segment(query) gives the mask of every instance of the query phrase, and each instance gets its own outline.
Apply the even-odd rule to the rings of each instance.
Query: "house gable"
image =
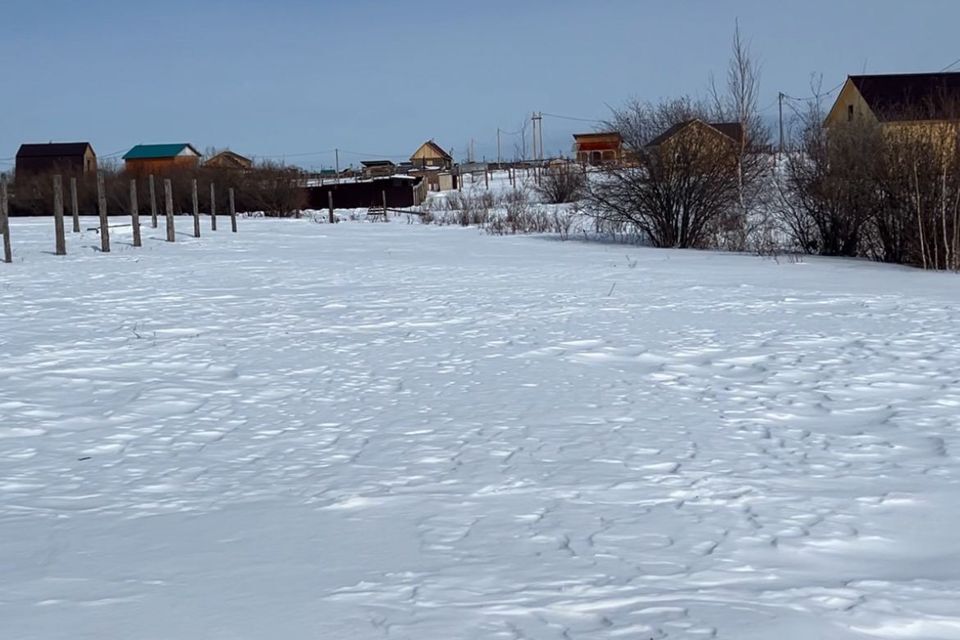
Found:
[[[829,127],[854,120],[861,121],[865,119],[876,123],[877,117],[857,87],[852,78],[848,76],[825,120],[825,126]]]
[[[644,146],[649,149],[653,149],[663,146],[668,146],[685,137],[694,136],[704,136],[715,139],[718,143],[740,145],[743,140],[743,129],[740,123],[708,123],[698,119],[692,119],[674,124]]]
[[[451,162],[452,158],[449,154],[432,140],[429,140],[420,146],[410,158],[410,161],[414,163],[433,160],[441,160],[445,162]]]

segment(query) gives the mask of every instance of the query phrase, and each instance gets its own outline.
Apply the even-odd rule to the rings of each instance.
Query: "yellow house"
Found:
[[[825,120],[827,129],[848,123],[879,124],[885,134],[906,134],[914,138],[924,134],[947,143],[956,135],[956,128],[960,120],[960,73],[954,72],[936,73],[865,75],[848,76]]]
[[[742,126],[739,122],[715,123],[709,123],[699,119],[690,119],[675,124],[646,144],[645,148],[649,150],[669,150],[682,142],[691,149],[729,154],[736,154],[742,146],[744,139],[744,131]]]
[[[417,168],[424,169],[428,168],[451,169],[453,162],[453,158],[442,148],[432,140],[428,140],[419,147],[410,158],[410,162]]]

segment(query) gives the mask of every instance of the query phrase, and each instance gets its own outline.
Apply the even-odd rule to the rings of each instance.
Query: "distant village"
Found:
[[[748,110],[707,108],[681,99],[637,106],[613,115],[612,124],[572,136],[569,156],[547,157],[536,143],[536,124],[531,154],[511,162],[456,162],[449,150],[433,139],[424,140],[403,163],[376,157],[364,158],[358,166],[310,172],[282,163],[259,161],[230,149],[204,155],[191,143],[137,144],[122,155],[123,167],[100,167],[90,142],[23,143],[17,153],[9,200],[11,215],[50,215],[52,175],[70,180],[79,209],[92,212],[102,198],[123,210],[130,185],[153,192],[155,178],[171,182],[173,206],[177,213],[189,212],[199,181],[210,187],[209,209],[223,207],[216,193],[235,193],[239,210],[282,216],[310,209],[345,209],[373,207],[383,210],[421,206],[432,192],[461,191],[466,175],[488,184],[492,172],[508,171],[512,179],[517,170],[532,173],[538,188],[542,177],[574,170],[584,177],[564,195],[544,203],[581,201],[602,211],[599,216],[639,230],[653,245],[759,251],[760,244],[826,255],[858,256],[937,268],[960,268],[960,201],[951,195],[960,185],[954,165],[960,119],[960,72],[854,75],[813,102],[799,133],[785,135],[782,92],[778,137],[760,122],[755,100]],[[822,97],[835,93],[831,108],[820,112]],[[597,197],[597,189],[611,189],[620,182],[620,192]],[[103,187],[90,178],[107,173]],[[608,179],[598,181],[587,176],[605,172]]]
[[[459,174],[521,166],[573,163],[585,166],[609,166],[629,162],[631,155],[639,150],[626,148],[623,134],[617,131],[595,131],[573,134],[570,157],[546,158],[534,143],[533,158],[509,162],[474,162],[456,163],[450,153],[432,139],[425,141],[403,162],[374,158],[361,160],[359,168],[329,169],[307,174],[310,186],[325,186],[328,181],[341,184],[402,176],[425,181],[429,191],[456,190]],[[877,122],[887,126],[937,122],[948,117],[944,114],[910,114],[905,107],[933,100],[944,103],[939,97],[945,89],[960,91],[960,74],[952,72],[939,73],[870,75],[848,76],[826,117],[827,127],[856,119]],[[205,158],[192,143],[137,144],[122,156],[124,172],[133,177],[197,170],[201,168],[244,172],[254,170],[254,160],[232,150],[223,150]],[[90,142],[23,143],[15,155],[15,178],[24,178],[57,173],[73,176],[93,175],[98,171],[97,156]],[[684,132],[689,127],[699,127],[717,139],[740,145],[746,132],[741,122],[706,122],[689,120],[676,123],[643,144],[648,148],[655,148]]]

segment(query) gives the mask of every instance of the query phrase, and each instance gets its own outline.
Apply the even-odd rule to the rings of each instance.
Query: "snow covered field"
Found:
[[[96,639],[501,638],[505,639],[664,638],[960,638],[960,280],[955,276],[848,261],[809,259],[802,265],[744,256],[487,236],[469,228],[242,219],[240,233],[218,232],[168,245],[146,228],[144,249],[133,249],[119,228],[111,255],[95,253],[96,235],[68,236],[70,256],[54,257],[51,220],[13,220],[15,265],[0,264],[0,639]]]

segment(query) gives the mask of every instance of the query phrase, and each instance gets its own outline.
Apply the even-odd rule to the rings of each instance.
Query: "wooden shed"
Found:
[[[163,174],[185,169],[193,169],[199,166],[200,154],[190,143],[175,143],[173,144],[160,144],[138,145],[134,147],[123,156],[127,172],[136,175]]]
[[[397,168],[394,162],[387,160],[365,160],[360,162],[363,168],[363,175],[365,178],[386,177],[394,175]]]
[[[79,176],[96,173],[97,169],[97,158],[92,146],[87,142],[69,143],[22,144],[16,155],[16,175],[21,176],[51,174],[57,174]]]
[[[419,147],[410,158],[410,162],[416,167],[422,169],[430,167],[444,169],[448,170],[452,168],[453,162],[453,157],[432,140],[428,140]]]
[[[253,164],[252,160],[237,153],[229,150],[225,150],[214,155],[207,160],[203,165],[206,167],[221,169],[248,170],[252,168]]]

